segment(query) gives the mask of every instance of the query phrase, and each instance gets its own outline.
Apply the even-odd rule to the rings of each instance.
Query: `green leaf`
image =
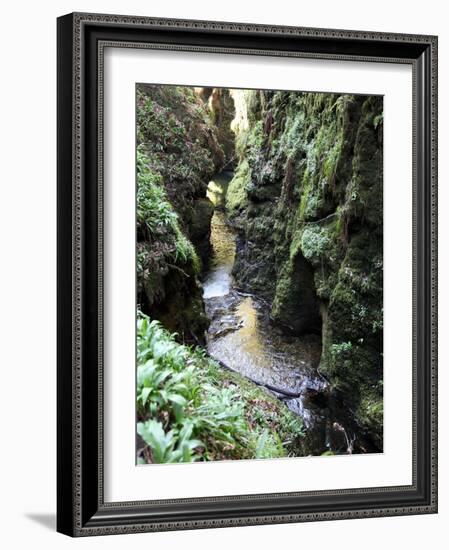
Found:
[[[181,395],[177,394],[172,393],[174,394],[168,394],[166,399],[176,404],[181,406],[185,406],[187,404],[187,400]]]
[[[264,455],[264,448],[267,442],[268,436],[268,431],[269,430],[265,429],[259,439],[256,449],[256,458],[262,458]]]
[[[166,434],[161,423],[152,419],[142,423],[138,423],[137,428],[138,433],[152,450],[153,458],[155,463],[162,463],[167,462],[168,456],[175,444],[174,431],[172,430],[167,433]]]
[[[145,406],[148,398],[151,392],[152,392],[152,388],[145,388],[147,387],[143,388],[139,396],[139,398],[143,406]]]
[[[185,417],[185,410],[183,406],[177,405],[175,402],[173,405],[173,410],[175,418],[177,424],[181,424]]]
[[[171,374],[171,371],[168,369],[162,371],[155,374],[153,382],[155,386],[160,386],[162,382],[168,378]]]

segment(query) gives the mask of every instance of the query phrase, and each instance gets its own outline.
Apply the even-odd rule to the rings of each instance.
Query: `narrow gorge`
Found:
[[[381,97],[322,93],[140,85],[137,89],[137,298],[138,313],[137,356],[137,455],[139,463],[304,456],[379,452],[383,451],[383,420],[382,295],[383,283],[382,164],[383,106]]]

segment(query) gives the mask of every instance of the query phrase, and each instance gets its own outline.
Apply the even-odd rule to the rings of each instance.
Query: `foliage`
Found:
[[[142,149],[142,147],[138,147],[137,152],[137,223],[146,225],[151,234],[155,234],[159,228],[169,227],[173,230],[174,226],[177,225],[177,216],[167,198],[163,185],[163,179],[161,175],[152,171],[149,166],[149,161]]]
[[[175,262],[185,263],[190,262],[194,265],[196,270],[200,270],[199,259],[193,245],[185,235],[180,227],[179,218],[173,207],[167,198],[162,181],[162,176],[151,171],[148,159],[143,151],[141,146],[137,148],[137,223],[147,228],[149,241],[157,239],[162,240],[169,244],[174,243],[170,255]]]
[[[331,353],[333,357],[339,357],[343,356],[348,353],[346,352],[351,352],[353,348],[352,344],[349,340],[349,342],[343,342],[339,344],[332,344],[330,350],[331,348]]]
[[[272,305],[271,318],[283,326],[299,333],[303,327],[300,321],[308,314],[305,296],[314,295],[319,303],[323,341],[320,371],[329,381],[333,389],[341,390],[361,426],[368,428],[382,445],[382,416],[379,412],[381,393],[378,381],[382,379],[383,277],[382,247],[383,239],[382,155],[383,109],[382,98],[375,96],[357,96],[346,94],[254,91],[246,97],[246,105],[241,107],[247,123],[236,129],[240,160],[227,202],[228,208],[239,231],[240,251],[233,273],[239,286],[249,291],[262,292]]]
[[[177,343],[174,337],[157,322],[140,313],[137,328],[137,409],[138,421],[137,430],[145,445],[139,456],[140,461],[157,463],[184,462],[237,458],[269,458],[286,456],[294,454],[303,434],[302,421],[282,404],[263,390],[234,373],[226,372],[207,356],[202,348],[191,348]]]
[[[233,178],[229,184],[226,195],[226,208],[231,216],[237,214],[247,203],[246,186],[250,177],[248,162],[241,162]]]
[[[144,146],[151,161],[153,169],[162,174],[169,186],[173,182],[184,182],[197,189],[202,188],[204,179],[213,174],[215,167],[214,155],[220,156],[220,149],[217,142],[208,140],[207,128],[211,126],[207,112],[195,96],[193,89],[185,87],[147,87],[143,90],[138,87],[137,96],[137,132],[138,144]]]
[[[326,228],[321,227],[317,224],[306,226],[302,233],[300,242],[302,252],[305,258],[311,261],[315,260],[316,261],[320,260],[326,253],[329,249],[330,243],[330,238],[329,233]]]
[[[179,430],[171,430],[165,433],[162,423],[151,419],[143,423],[138,423],[138,433],[151,449],[152,453],[152,458],[154,463],[189,462],[195,461],[199,457],[194,454],[194,449],[202,446],[202,442],[191,438],[193,426],[187,423]]]
[[[211,177],[222,165],[224,156],[206,108],[192,87],[158,86],[138,84],[136,94],[137,160],[137,300],[140,308],[160,319],[183,339],[190,341],[201,339],[208,324],[201,301],[201,288],[198,277],[201,269],[201,260],[207,256],[210,220],[212,215],[212,206],[206,197],[207,185]]]

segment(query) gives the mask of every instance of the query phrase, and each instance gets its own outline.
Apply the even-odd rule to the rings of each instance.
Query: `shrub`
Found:
[[[173,244],[172,261],[184,264],[191,262],[198,273],[200,269],[200,261],[193,245],[181,229],[178,216],[166,196],[161,175],[151,170],[149,161],[141,146],[138,146],[137,153],[137,225],[146,228],[151,238]]]
[[[264,458],[285,456],[294,453],[295,446],[303,434],[302,421],[283,404],[263,390],[234,373],[226,372],[200,348],[191,348],[177,343],[173,335],[163,328],[159,322],[139,313],[137,327],[137,431],[146,446],[139,454],[139,462],[166,463],[237,458]]]

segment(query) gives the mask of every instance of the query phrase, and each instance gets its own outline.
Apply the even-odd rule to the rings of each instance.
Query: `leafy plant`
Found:
[[[348,342],[344,342],[337,344],[332,344],[331,347],[331,355],[334,357],[345,356],[348,352],[352,351],[353,347],[352,343],[350,341]]]
[[[198,440],[190,438],[193,428],[191,424],[186,424],[179,432],[173,429],[165,433],[162,423],[154,420],[149,420],[144,423],[138,423],[137,428],[138,433],[151,449],[153,462],[158,463],[191,462],[199,458],[193,454],[194,449],[202,446],[202,442]]]
[[[137,149],[137,227],[144,228],[148,233],[148,239],[156,240],[172,244],[171,251],[172,260],[181,264],[192,263],[196,272],[200,270],[200,261],[193,245],[182,231],[177,214],[167,198],[164,188],[162,175],[154,171],[142,145],[140,145]],[[140,262],[144,262],[144,257],[140,257]]]
[[[284,446],[291,447],[302,434],[302,421],[273,397],[233,373],[227,373],[208,357],[202,348],[190,348],[176,342],[175,336],[164,329],[159,322],[139,313],[137,325],[137,389],[136,393],[138,422],[137,430],[146,447],[138,454],[138,462],[166,463],[231,458],[261,458],[285,456],[289,452]],[[244,403],[252,403],[247,408]]]
[[[326,253],[330,245],[330,238],[327,229],[316,225],[312,225],[305,228],[302,234],[301,241],[301,249],[306,259],[316,261],[320,260]]]

